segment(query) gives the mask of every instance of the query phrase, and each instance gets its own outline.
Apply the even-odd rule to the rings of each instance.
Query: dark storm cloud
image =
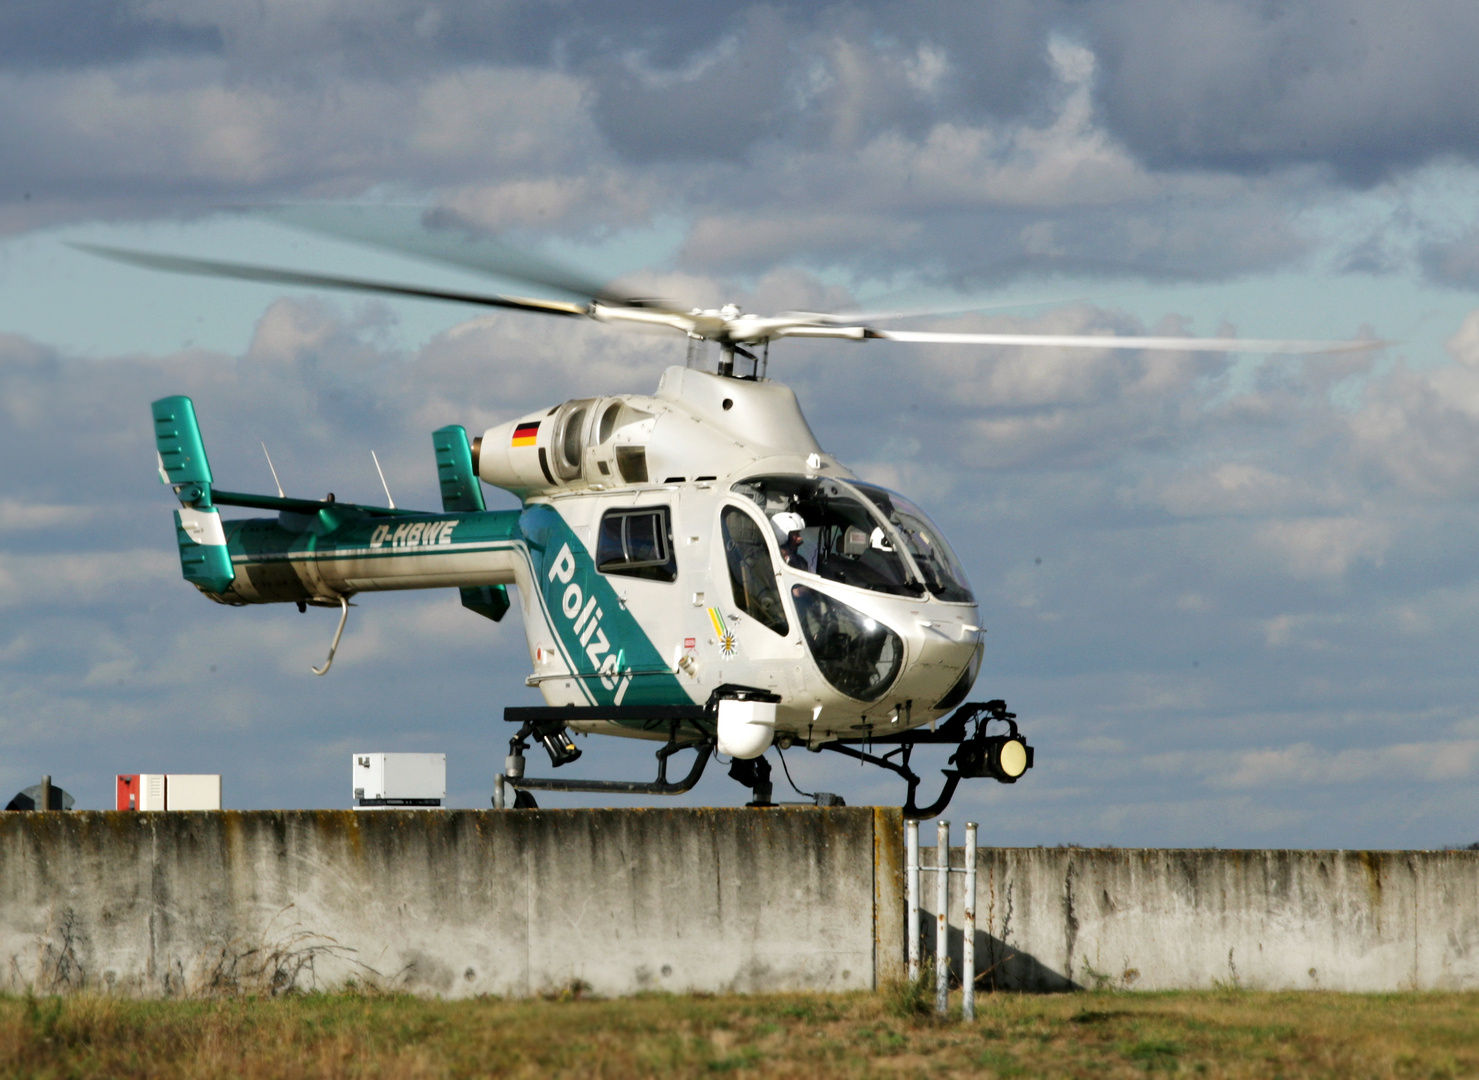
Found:
[[[624,48],[606,48],[576,69],[592,77],[601,127],[619,151],[634,160],[713,158],[739,160],[762,140],[846,150],[885,130],[901,130],[917,136],[943,118],[965,113],[977,118],[1018,116],[1038,105],[1050,75],[1043,46],[1055,6],[1014,3],[985,7],[973,4],[889,5],[874,9],[856,5],[792,9],[757,6],[731,17],[731,27],[717,40],[696,39],[680,50],[666,34],[663,49],[650,49],[637,40]]]
[[[1479,230],[1471,230],[1456,238],[1428,242],[1420,248],[1419,259],[1423,272],[1429,280],[1435,283],[1465,289],[1473,289],[1479,285]]]
[[[821,128],[859,138],[894,128],[917,133],[932,123],[1030,119],[1046,108],[1050,76],[1045,45],[1054,33],[1085,43],[1097,56],[1096,98],[1106,128],[1152,168],[1264,173],[1296,165],[1321,165],[1349,183],[1364,184],[1445,155],[1472,157],[1479,142],[1479,101],[1473,93],[1472,46],[1479,37],[1479,8],[1459,0],[1404,7],[1371,0],[1296,4],[1259,0],[1171,0],[1128,5],[974,4],[837,5],[825,8],[728,7],[698,27],[637,16],[621,28],[590,14],[553,34],[562,47],[579,39],[587,60],[572,67],[592,75],[603,129],[618,148],[634,157],[734,157],[763,136],[808,142]],[[916,68],[912,87],[899,73],[911,57],[942,61],[937,79]],[[832,112],[855,108],[859,118],[839,129]],[[703,121],[727,116],[727,139]]]
[[[0,69],[64,68],[122,61],[142,56],[172,53],[219,53],[224,45],[218,27],[184,25],[167,18],[155,18],[140,10],[140,4],[127,0],[49,0],[45,3],[11,3],[0,6]]]
[[[1365,184],[1440,156],[1474,157],[1479,146],[1479,98],[1474,94],[1473,49],[1479,38],[1479,8],[1462,0],[1439,0],[1418,5],[1323,0],[1307,3],[1154,0],[1127,5],[1084,5],[1076,17],[1101,64],[1100,95],[1106,125],[1149,165],[1158,168],[1268,172],[1296,163],[1319,163],[1351,183]]]
[[[421,183],[431,180],[391,99],[416,95],[427,83],[499,70],[558,73],[577,81],[604,146],[632,163],[672,160],[737,162],[764,143],[845,153],[891,130],[918,142],[936,125],[1040,124],[1054,107],[1048,45],[1055,35],[1085,44],[1096,56],[1092,98],[1105,129],[1155,169],[1265,173],[1311,163],[1358,183],[1447,154],[1470,156],[1479,132],[1479,105],[1471,91],[1469,46],[1479,37],[1479,13],[1470,4],[1282,4],[1204,0],[1126,5],[1006,4],[768,5],[433,3],[387,0],[367,4],[243,5],[217,0],[151,0],[142,3],[12,5],[0,19],[0,66],[14,75],[64,73],[102,83],[102,96],[130,100],[130,83],[149,82],[162,99],[231,95],[262,112],[291,111],[312,155],[283,154],[274,175],[282,184],[371,183],[334,143],[348,119],[333,83],[349,90],[345,105],[407,162],[399,172],[387,160],[375,173]],[[6,162],[15,184],[62,180],[45,169],[56,155],[49,143],[86,136],[75,118],[35,107],[26,89],[75,98],[79,88],[54,80],[9,88],[17,103],[5,125],[23,130],[29,145],[7,147]],[[98,188],[136,179],[111,159],[106,143],[89,159]],[[157,174],[136,177],[167,191],[192,177],[165,153]],[[214,57],[216,64],[150,69],[151,58]],[[234,185],[241,194],[260,186],[262,169],[245,168]],[[510,115],[524,107],[516,94],[492,103]]]
[[[579,67],[592,80],[595,97],[594,115],[604,135],[621,154],[635,161],[701,159],[740,160],[760,138],[778,136],[795,123],[790,106],[794,66],[793,29],[772,9],[754,9],[726,40],[713,44],[707,56],[680,55],[678,68],[660,67],[673,50],[603,51]]]
[[[150,0],[103,10],[92,23],[64,7],[34,6],[5,40],[37,42],[32,59],[0,66],[0,228],[11,233],[85,217],[175,216],[233,202],[355,198],[389,189],[418,200],[456,204],[495,228],[533,228],[587,237],[676,216],[693,229],[683,256],[693,268],[752,272],[788,259],[876,273],[899,265],[962,279],[974,268],[1044,257],[1130,265],[1149,278],[1220,277],[1294,263],[1310,249],[1290,209],[1333,197],[1344,181],[1362,181],[1447,154],[1469,154],[1474,113],[1456,43],[1472,38],[1467,7],[1424,6],[1421,20],[1387,7],[1288,6],[1203,0],[1166,5],[928,4],[811,6],[410,2],[239,5],[225,0]],[[93,22],[123,29],[90,45]],[[1362,270],[1375,267],[1369,251],[1347,261]]]

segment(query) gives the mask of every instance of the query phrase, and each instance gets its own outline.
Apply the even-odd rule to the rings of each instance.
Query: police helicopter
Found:
[[[431,433],[443,507],[436,513],[380,506],[229,491],[216,487],[191,399],[167,396],[152,405],[160,476],[180,500],[174,515],[183,577],[213,601],[229,605],[278,603],[335,608],[341,613],[326,662],[312,671],[326,675],[342,637],[352,596],[383,589],[457,588],[464,607],[497,622],[517,590],[540,707],[508,707],[504,718],[516,725],[493,804],[533,808],[535,790],[674,795],[691,790],[716,754],[729,758],[729,774],[752,791],[751,806],[773,806],[769,748],[835,752],[891,771],[906,781],[905,816],[922,819],[942,812],[965,777],[1015,783],[1034,765],[1034,753],[1004,701],[966,702],[982,664],[984,631],[976,597],[948,541],[924,510],[902,494],[863,481],[819,444],[791,389],[767,376],[770,343],[795,338],[1180,351],[1311,353],[1375,347],[1380,342],[960,333],[883,329],[879,319],[805,312],[761,316],[730,307],[699,309],[616,292],[535,258],[475,261],[420,247],[427,254],[579,297],[573,300],[456,291],[80,244],[96,254],[150,269],[459,302],[561,317],[663,328],[688,336],[689,364],[665,369],[654,393],[573,399],[508,420],[473,437],[455,423]],[[537,740],[556,769],[580,757],[571,732],[657,741],[657,780],[574,780],[526,775],[524,752]],[[937,799],[921,807],[910,754],[921,744],[954,745]],[[520,499],[518,510],[487,510],[480,483],[502,488]],[[669,779],[669,759],[684,749],[695,752],[686,776]],[[276,517],[222,519],[221,506],[271,511]],[[704,342],[718,344],[717,366],[703,364]],[[818,805],[841,804],[839,796],[817,793]]]

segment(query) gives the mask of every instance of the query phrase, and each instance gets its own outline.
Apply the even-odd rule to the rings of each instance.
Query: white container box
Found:
[[[221,810],[221,778],[219,774],[140,774],[137,778],[138,795],[136,809],[143,811]]]
[[[352,792],[357,808],[394,807],[440,807],[446,795],[446,755],[442,753],[363,753],[352,755]]]
[[[219,811],[221,807],[221,778],[219,774],[167,774],[165,778],[166,786],[166,809],[171,811],[190,810],[210,810]]]

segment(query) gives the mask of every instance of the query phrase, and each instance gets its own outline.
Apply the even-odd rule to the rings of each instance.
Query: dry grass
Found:
[[[991,1076],[1109,1077],[1157,1074],[1216,1077],[1449,1077],[1479,1075],[1479,994],[1342,995],[1229,992],[1206,994],[1099,993],[1053,996],[994,995],[983,998],[974,1024],[909,1015],[910,994],[786,995],[744,997],[653,996],[611,1001],[437,1001],[359,994],[148,1002],[89,996],[47,999],[0,998],[0,1075],[38,1077],[266,1077],[651,1076],[810,1077]]]

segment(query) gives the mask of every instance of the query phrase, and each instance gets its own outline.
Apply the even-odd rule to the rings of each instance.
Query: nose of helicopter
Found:
[[[969,691],[969,685],[961,687],[962,680],[972,681],[981,649],[978,608],[968,605],[931,605],[925,609],[911,608],[908,614],[909,624],[905,635],[907,655],[903,673],[887,696],[890,700],[900,698],[912,701],[915,715],[954,707]]]
[[[791,584],[791,596],[811,658],[830,691],[837,695],[830,705],[851,716],[850,727],[897,723],[903,715],[917,723],[935,719],[964,700],[979,665],[980,631],[975,604],[949,603],[841,589],[834,585],[795,580]]]

